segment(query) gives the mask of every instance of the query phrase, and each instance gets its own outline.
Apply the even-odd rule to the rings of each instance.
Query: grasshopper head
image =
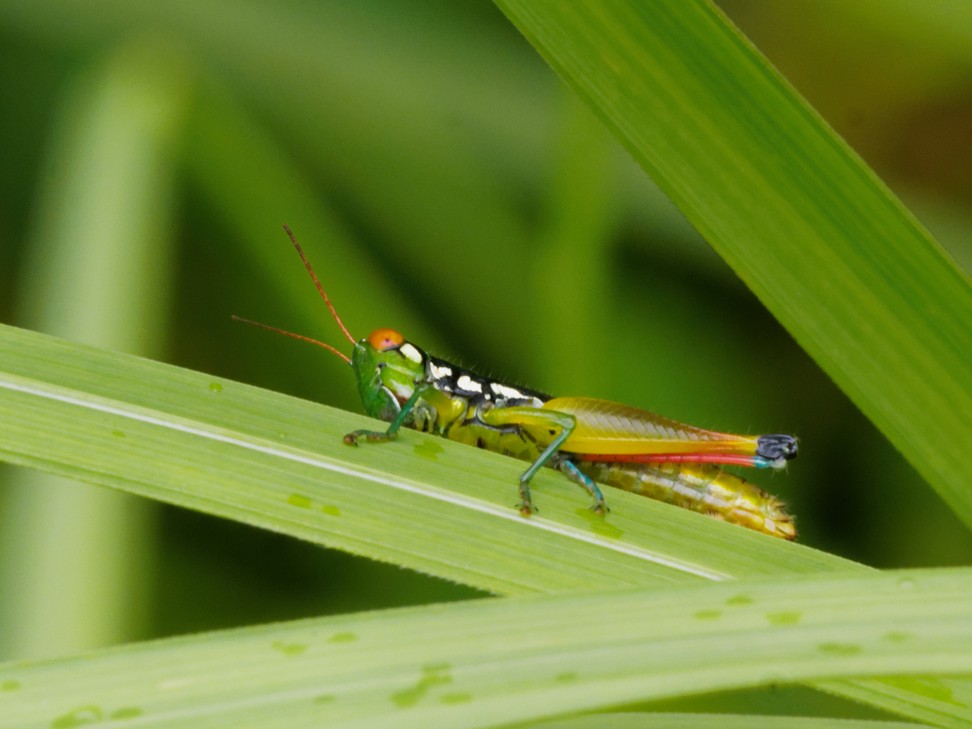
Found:
[[[390,329],[382,328],[376,330],[369,336],[356,342],[352,353],[351,364],[354,370],[360,395],[366,411],[370,416],[390,421],[414,391],[416,383],[425,378],[426,356],[419,348],[406,341],[402,334]]]

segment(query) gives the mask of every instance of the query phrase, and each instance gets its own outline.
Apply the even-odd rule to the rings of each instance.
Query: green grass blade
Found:
[[[0,458],[232,519],[508,595],[639,586],[665,586],[674,582],[856,569],[864,576],[869,570],[842,559],[613,489],[608,497],[614,510],[605,521],[591,514],[580,491],[553,472],[539,473],[534,483],[541,515],[527,521],[512,508],[521,463],[498,455],[410,431],[394,444],[351,449],[341,443],[343,433],[372,422],[362,417],[210,376],[120,354],[115,354],[0,325]],[[952,715],[964,704],[972,704],[972,682],[956,680],[917,683],[872,681],[833,683],[830,690],[920,719]]]
[[[972,449],[947,448],[943,444],[972,442],[972,289],[967,278],[869,169],[708,2],[677,0],[643,3],[626,0],[579,3],[496,0],[498,4],[553,67],[589,103],[633,155],[794,336],[968,524],[972,524]]]
[[[653,699],[818,678],[968,672],[972,670],[972,569],[821,576],[707,585],[661,591],[636,590],[459,603],[437,607],[393,610],[247,629],[133,646],[84,657],[31,665],[0,666],[0,685],[14,688],[5,695],[3,726],[70,726],[97,719],[137,718],[156,727],[289,727],[331,725],[366,727],[487,727]],[[972,721],[972,709],[964,707],[964,721]]]
[[[516,484],[523,465],[513,459],[410,431],[393,444],[352,449],[342,443],[343,433],[375,422],[353,414],[217,378],[121,354],[113,354],[19,329],[0,326],[0,408],[4,438],[0,447],[6,459],[278,531],[505,594],[657,583],[688,578],[725,579],[736,576],[848,568],[852,563],[797,545],[781,543],[746,530],[622,492],[610,494],[615,511],[606,521],[590,513],[584,493],[552,471],[538,474],[534,492],[542,515],[526,521],[515,511]],[[704,548],[702,532],[712,540]]]
[[[618,713],[598,714],[545,721],[524,725],[532,729],[916,729],[926,725],[886,721],[858,720],[843,720],[825,717],[771,716],[687,713]]]

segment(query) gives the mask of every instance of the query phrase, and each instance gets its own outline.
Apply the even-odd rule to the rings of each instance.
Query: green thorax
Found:
[[[368,415],[387,421],[392,421],[418,388],[422,391],[412,410],[407,414],[403,424],[409,427],[521,458],[530,458],[536,453],[536,444],[524,441],[519,433],[502,431],[486,425],[479,416],[486,410],[511,406],[541,407],[550,397],[538,392],[508,385],[489,379],[429,354],[390,330],[378,330],[355,345],[351,360],[363,405]]]

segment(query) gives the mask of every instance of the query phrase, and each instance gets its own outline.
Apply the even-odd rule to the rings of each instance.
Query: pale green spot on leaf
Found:
[[[283,641],[276,641],[272,644],[272,648],[287,656],[297,656],[302,654],[307,650],[308,646],[302,643],[290,643]]]
[[[86,705],[77,708],[70,712],[54,719],[51,725],[51,729],[72,729],[101,721],[104,717],[102,709],[95,705]]]
[[[903,643],[913,636],[911,634],[904,631],[889,631],[882,636],[883,639],[892,643]]]
[[[416,455],[426,459],[435,461],[438,455],[443,452],[443,447],[434,440],[428,439],[421,442],[413,446],[413,453]]]
[[[471,693],[465,692],[457,692],[444,694],[440,698],[441,703],[450,705],[467,703],[472,701],[473,697]]]
[[[767,613],[766,618],[770,625],[778,626],[798,625],[802,618],[802,613],[798,611],[780,611],[776,612]]]
[[[140,716],[144,713],[141,708],[132,706],[133,707],[122,707],[110,713],[109,718],[113,720],[122,720],[135,718]]]
[[[830,655],[839,656],[849,656],[856,655],[862,652],[861,646],[856,644],[837,642],[825,642],[818,645],[818,649],[822,652]]]
[[[312,505],[311,499],[305,495],[297,494],[291,494],[287,499],[287,503],[298,508],[310,509]]]
[[[349,631],[336,633],[330,637],[329,642],[334,643],[349,643],[358,640],[357,634]]]
[[[392,694],[392,699],[395,704],[402,708],[410,707],[415,705],[426,696],[431,689],[438,686],[450,684],[453,680],[449,672],[451,668],[448,663],[437,663],[423,667],[421,676],[414,686]]]

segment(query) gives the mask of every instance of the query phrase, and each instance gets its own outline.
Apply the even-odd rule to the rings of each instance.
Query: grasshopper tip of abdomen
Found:
[[[795,437],[784,434],[760,435],[757,441],[756,455],[774,464],[779,463],[781,467],[784,462],[795,458],[798,453],[798,443]]]

